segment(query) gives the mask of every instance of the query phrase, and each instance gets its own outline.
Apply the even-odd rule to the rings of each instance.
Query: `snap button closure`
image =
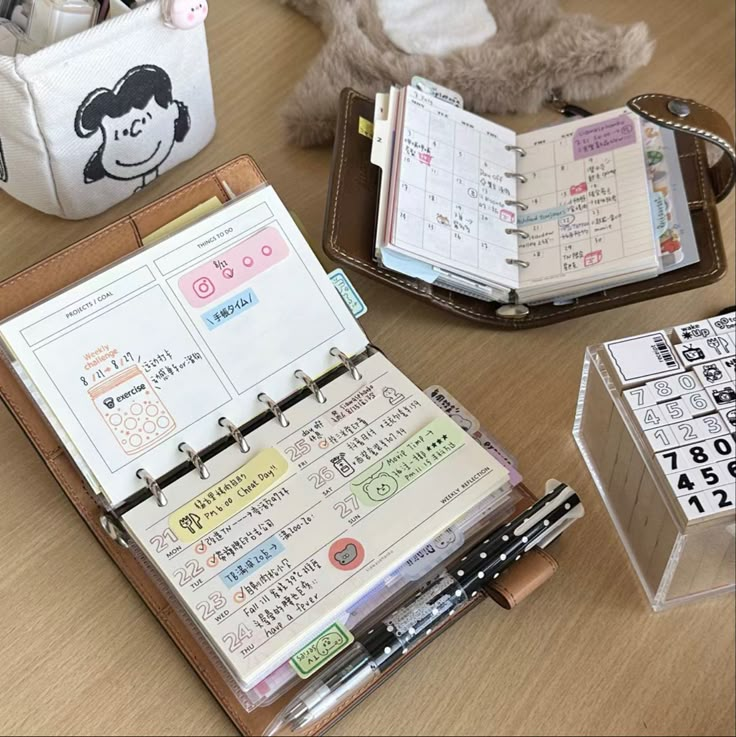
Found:
[[[685,102],[681,100],[671,100],[667,105],[668,110],[675,116],[683,118],[688,116],[691,111],[689,105]]]

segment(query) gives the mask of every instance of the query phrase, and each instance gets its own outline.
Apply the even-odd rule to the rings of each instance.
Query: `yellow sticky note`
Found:
[[[147,246],[166,237],[174,232],[183,228],[188,225],[218,209],[220,209],[223,205],[217,197],[213,197],[208,200],[198,205],[160,228],[142,239],[143,245]]]
[[[368,138],[372,139],[374,134],[374,124],[370,121],[365,118],[361,117],[359,119],[359,133],[364,136]]]
[[[252,460],[175,511],[169,518],[169,527],[181,542],[190,543],[204,536],[255,501],[273,486],[288,471],[288,461],[275,449],[271,448],[261,452]]]

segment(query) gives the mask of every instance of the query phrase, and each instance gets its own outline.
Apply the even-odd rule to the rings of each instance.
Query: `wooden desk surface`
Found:
[[[562,478],[579,490],[588,514],[558,545],[560,570],[551,583],[511,615],[487,604],[459,623],[341,723],[335,732],[343,735],[448,734],[734,734],[734,598],[727,597],[652,615],[571,435],[584,348],[590,344],[708,316],[735,302],[732,265],[727,278],[714,286],[522,334],[494,333],[422,304],[356,275],[355,282],[371,309],[363,322],[368,335],[421,386],[439,383],[448,388],[517,454],[529,487],[539,489],[550,475]],[[3,505],[0,517],[0,734],[234,734],[233,725],[87,530],[7,411],[0,407],[0,471]],[[317,243],[321,232],[330,150],[298,150],[286,144],[277,124],[278,110],[321,45],[321,36],[310,23],[272,0],[214,1],[208,25],[219,126],[215,140],[205,151],[129,201],[96,218],[75,224],[36,213],[0,193],[0,277],[4,278],[243,151],[254,154],[288,206],[298,213]],[[734,6],[723,0],[620,0],[616,3],[567,0],[563,5],[616,21],[647,20],[658,43],[655,59],[616,95],[590,104],[603,111],[647,90],[698,98],[734,121]],[[730,264],[734,258],[734,195],[720,209]],[[550,113],[500,121],[525,130],[553,119]]]

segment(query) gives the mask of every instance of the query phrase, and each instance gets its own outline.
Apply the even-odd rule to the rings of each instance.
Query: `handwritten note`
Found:
[[[194,472],[165,488],[173,512],[164,518],[155,501],[148,500],[125,513],[125,523],[132,536],[155,562],[238,679],[247,688],[305,648],[300,664],[305,671],[316,664],[315,655],[332,652],[332,644],[318,638],[356,603],[431,541],[435,546],[455,544],[447,529],[480,503],[500,504],[508,492],[508,472],[379,353],[360,363],[361,382],[346,373],[322,388],[329,402],[322,406],[310,396],[285,410],[290,424],[286,429],[273,419],[247,435],[254,459],[243,466],[241,450],[234,446],[206,461],[216,483],[202,481]]]
[[[573,148],[575,161],[581,159],[613,150],[636,143],[636,130],[630,118],[625,115],[620,116],[578,128],[573,137]]]
[[[368,507],[373,507],[385,502],[432,468],[446,459],[467,442],[467,436],[453,421],[445,417],[440,417],[400,446],[379,463],[371,467],[351,482],[351,488],[361,502]]]
[[[221,525],[244,508],[254,502],[288,471],[288,465],[285,458],[275,449],[266,449],[235,472],[175,511],[169,518],[169,525],[179,540],[188,543],[195,541]]]

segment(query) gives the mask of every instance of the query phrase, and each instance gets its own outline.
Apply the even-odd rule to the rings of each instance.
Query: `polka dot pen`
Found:
[[[584,513],[583,505],[575,492],[564,483],[550,481],[545,496],[512,521],[497,529],[452,566],[434,577],[404,604],[372,628],[292,700],[267,730],[265,734],[301,734],[370,684],[411,650],[423,643],[438,628],[444,625],[467,603],[530,550],[537,547],[544,548]]]

